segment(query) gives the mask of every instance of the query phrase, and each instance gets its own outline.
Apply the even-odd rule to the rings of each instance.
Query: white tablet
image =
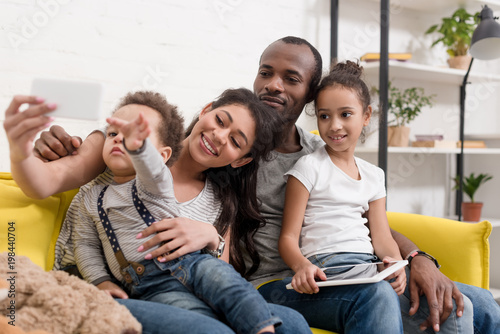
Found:
[[[105,117],[101,114],[102,85],[96,82],[76,81],[61,79],[35,78],[32,83],[31,94],[32,95],[44,98],[46,103],[53,103],[57,104],[57,109],[47,114],[49,116],[55,117],[88,120],[101,120]]]
[[[322,269],[327,275],[327,281],[317,281],[318,287],[358,284],[376,283],[386,278],[395,272],[409,264],[407,260],[399,260],[401,261],[396,261],[386,264],[380,262],[352,265],[346,265],[324,268]],[[286,289],[293,289],[291,283],[286,285]]]

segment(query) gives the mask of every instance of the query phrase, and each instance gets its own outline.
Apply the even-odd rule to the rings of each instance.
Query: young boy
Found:
[[[193,294],[193,299],[201,299],[211,307],[217,315],[223,314],[231,326],[239,333],[274,333],[274,326],[280,323],[280,319],[271,315],[266,303],[259,293],[228,264],[200,251],[188,254],[175,260],[166,262],[159,258],[144,261],[142,253],[136,251],[144,241],[135,237],[146,227],[160,218],[183,216],[181,207],[186,203],[179,203],[175,198],[172,175],[165,163],[174,161],[181,151],[184,128],[182,120],[175,107],[171,105],[158,93],[138,92],[126,96],[108,121],[109,125],[103,149],[103,158],[114,180],[109,186],[93,181],[81,189],[84,193],[80,203],[73,237],[76,262],[84,279],[115,297],[141,299],[177,305],[180,301],[179,295]],[[214,220],[219,214],[220,206],[216,206],[211,210],[204,210],[206,222]],[[112,277],[106,270],[108,264],[111,271]],[[121,286],[117,285],[113,280],[121,281]]]

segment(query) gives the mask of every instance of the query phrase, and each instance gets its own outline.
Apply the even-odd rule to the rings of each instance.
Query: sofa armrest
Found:
[[[489,261],[490,255],[488,238],[493,228],[488,220],[477,223],[467,223],[458,221],[415,214],[387,212],[390,227],[396,231],[401,233],[412,241],[422,250],[436,257],[441,265],[441,272],[454,281],[476,286],[486,289],[489,289]]]
[[[54,261],[55,246],[65,214],[73,197],[79,191],[77,189],[54,195],[42,200],[31,199],[24,194],[14,181],[9,173],[0,173],[0,227],[0,252],[10,251],[17,255],[23,255],[28,257],[35,263],[47,271],[52,269]]]

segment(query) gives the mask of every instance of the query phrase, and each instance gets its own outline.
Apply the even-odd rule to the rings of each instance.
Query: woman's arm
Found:
[[[58,160],[47,162],[45,163],[32,155],[27,159],[21,162],[11,162],[11,169],[13,177],[26,195],[35,198],[44,198],[54,194],[77,188],[89,182],[105,170],[105,165],[102,159],[102,147],[104,142],[104,138],[100,132],[96,132],[88,136],[78,150],[78,154],[67,156]]]
[[[320,290],[315,281],[315,277],[325,280],[327,276],[318,267],[313,265],[309,260],[302,255],[299,245],[299,240],[307,204],[309,197],[309,192],[301,182],[293,176],[289,176],[286,188],[282,227],[279,240],[279,252],[285,263],[296,273],[292,280],[292,286],[297,292],[304,293],[316,293]]]
[[[11,166],[11,171],[14,179],[26,195],[35,198],[44,198],[56,193],[76,188],[88,182],[97,176],[105,168],[101,153],[104,140],[103,136],[98,133],[93,134],[88,137],[79,149],[78,153],[50,163],[44,163],[35,157],[32,149],[34,137],[39,131],[48,126],[52,119],[44,114],[56,109],[55,105],[44,104],[42,99],[31,96],[15,96],[6,110],[5,115],[4,127],[9,143]],[[30,107],[23,112],[19,110],[20,106],[30,102]]]

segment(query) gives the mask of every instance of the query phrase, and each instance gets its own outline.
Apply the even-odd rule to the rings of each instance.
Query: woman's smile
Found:
[[[211,140],[204,135],[202,133],[201,138],[201,146],[209,153],[216,156],[218,155],[218,151],[217,150],[214,146]]]

